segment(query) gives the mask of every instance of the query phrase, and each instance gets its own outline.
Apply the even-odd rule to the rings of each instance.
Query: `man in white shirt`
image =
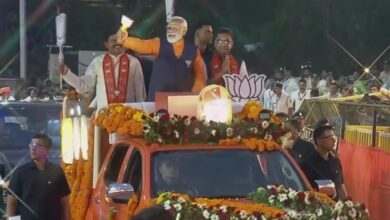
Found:
[[[301,77],[305,79],[307,84],[307,89],[309,90],[313,89],[312,86],[312,67],[310,62],[308,62],[302,65],[301,66]]]
[[[59,71],[66,82],[76,89],[77,92],[82,94],[92,92],[96,88],[96,96],[93,103],[97,106],[90,106],[99,109],[112,103],[141,102],[145,100],[146,96],[142,69],[138,59],[125,53],[122,44],[117,42],[117,36],[114,34],[107,34],[104,43],[108,51],[104,54],[95,58],[89,65],[84,76],[76,76],[66,65],[59,63]]]
[[[293,78],[291,69],[289,67],[285,66],[286,67],[283,67],[284,78],[283,85],[283,89],[287,94],[291,96],[292,92],[297,91],[298,89],[298,85],[295,79]]]
[[[272,105],[271,100],[273,96],[275,96],[274,92],[272,91],[272,87],[275,81],[275,79],[273,78],[267,78],[266,81],[265,86],[266,90],[261,94],[260,101],[263,105],[264,109],[272,110]]]
[[[280,83],[275,83],[273,87],[273,92],[276,94],[271,98],[272,110],[276,113],[282,113],[280,112],[287,114],[291,119],[293,111],[292,110],[292,102],[290,98],[287,94],[284,94],[282,88],[282,84]]]
[[[325,94],[329,92],[329,89],[328,89],[330,85],[334,80],[333,79],[333,73],[334,72],[330,71],[325,72],[325,73],[321,79],[318,83],[318,88],[320,92],[320,94]]]
[[[300,79],[299,82],[299,90],[295,91],[291,93],[291,98],[293,105],[293,112],[294,112],[298,111],[304,99],[306,99],[310,98],[310,90],[307,90],[307,86],[306,81],[305,79]]]
[[[329,93],[325,94],[324,96],[328,97],[329,99],[333,99],[341,97],[339,86],[336,82],[332,82],[329,88]]]

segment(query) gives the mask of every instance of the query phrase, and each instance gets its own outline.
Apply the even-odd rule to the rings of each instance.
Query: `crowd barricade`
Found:
[[[346,130],[345,139],[339,141],[339,154],[343,168],[344,180],[348,193],[354,201],[365,203],[369,210],[372,220],[378,220],[387,219],[390,214],[390,162],[390,133],[382,131],[377,131],[377,146],[371,147],[372,130],[356,128]]]
[[[366,126],[348,125],[346,126],[345,127],[344,138],[343,138],[346,142],[354,144],[361,146],[370,147],[372,147],[372,137],[373,139],[372,130],[373,130],[372,126]],[[390,127],[378,126],[376,127],[375,144],[374,148],[382,150],[386,152],[390,152]]]

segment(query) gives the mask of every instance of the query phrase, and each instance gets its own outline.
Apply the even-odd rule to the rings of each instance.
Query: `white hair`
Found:
[[[178,16],[174,16],[170,18],[168,22],[174,21],[172,22],[178,22],[182,24],[186,31],[188,28],[187,21],[182,17]]]

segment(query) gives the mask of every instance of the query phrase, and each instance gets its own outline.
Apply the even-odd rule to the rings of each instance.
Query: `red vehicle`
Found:
[[[161,182],[161,174],[158,169],[158,164],[164,160],[172,160],[179,167],[180,183],[168,190],[193,196],[211,198],[240,198],[245,199],[248,193],[254,191],[259,187],[264,187],[268,185],[278,183],[291,188],[302,191],[311,190],[311,187],[306,178],[297,165],[285,150],[277,148],[273,151],[260,152],[251,150],[245,146],[185,145],[147,145],[144,139],[129,139],[129,140],[117,142],[108,151],[101,167],[96,186],[92,194],[90,203],[87,213],[86,219],[107,219],[109,215],[111,219],[128,219],[128,201],[136,194],[140,196],[136,212],[140,210],[142,204],[155,197],[160,193],[166,190]]]

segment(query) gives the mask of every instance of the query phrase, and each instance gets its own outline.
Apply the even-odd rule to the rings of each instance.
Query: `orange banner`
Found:
[[[390,215],[390,153],[370,147],[362,146],[345,142],[344,140],[341,140],[339,146],[340,159],[342,163],[345,183],[348,193],[355,202],[365,203],[370,212],[370,219],[377,220],[387,219]]]

